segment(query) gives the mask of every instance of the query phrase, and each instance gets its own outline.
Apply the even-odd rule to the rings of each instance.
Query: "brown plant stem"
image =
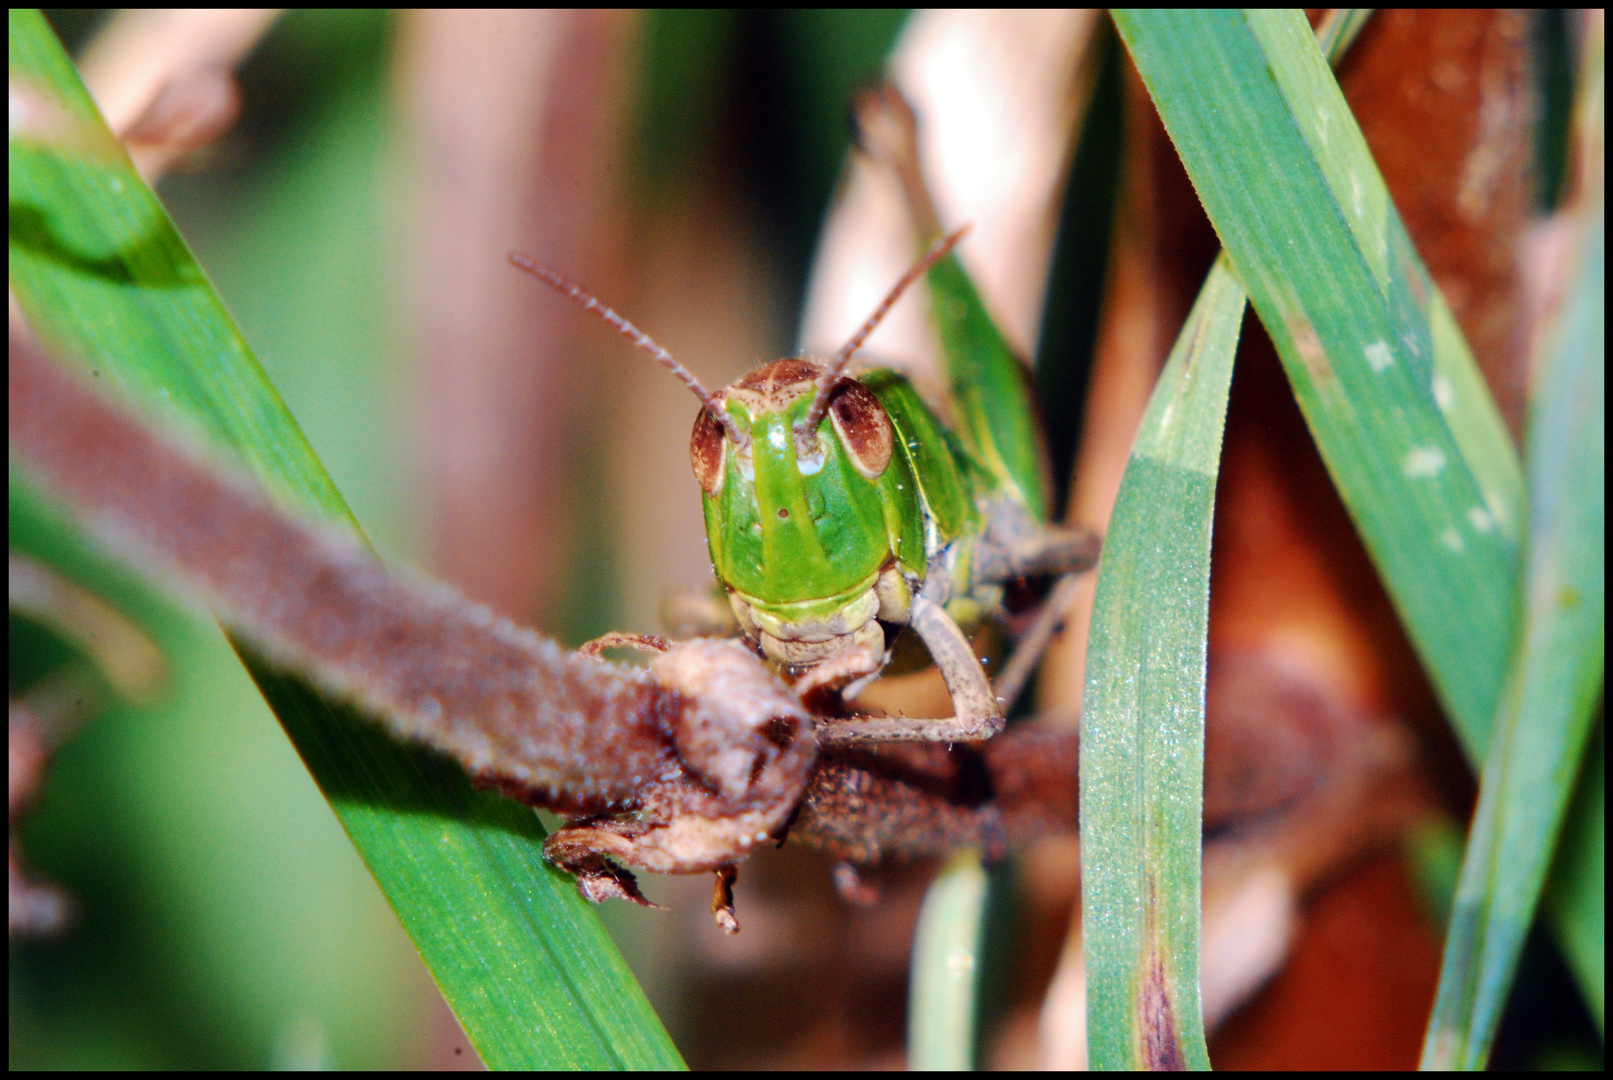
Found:
[[[971,749],[910,748],[838,753],[814,766],[817,748],[809,715],[783,685],[737,642],[704,640],[673,645],[641,672],[563,650],[551,640],[508,622],[442,586],[389,572],[355,538],[290,515],[247,479],[185,451],[91,389],[19,333],[11,334],[9,367],[10,443],[23,467],[70,507],[87,530],[136,563],[171,579],[274,660],[372,713],[395,737],[428,745],[458,760],[479,783],[578,820],[551,836],[545,853],[578,876],[585,895],[642,900],[631,877],[609,859],[657,872],[722,871],[787,830],[836,856],[863,864],[940,854],[960,846],[979,846],[996,856],[1037,834],[1074,828],[1074,734],[1024,730]]]

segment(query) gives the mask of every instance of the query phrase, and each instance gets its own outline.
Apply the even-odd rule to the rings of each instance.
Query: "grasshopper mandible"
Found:
[[[712,567],[746,639],[794,681],[798,693],[840,691],[847,699],[885,668],[900,630],[909,626],[920,636],[945,680],[956,715],[943,719],[884,717],[826,721],[820,727],[821,742],[981,740],[997,733],[1032,657],[1016,658],[994,692],[965,631],[999,609],[1004,583],[1019,577],[1079,573],[1094,564],[1099,541],[1089,530],[1048,524],[1048,467],[1026,368],[1011,350],[953,249],[968,227],[943,235],[917,169],[912,112],[891,90],[862,99],[862,146],[881,140],[901,177],[919,232],[929,247],[830,361],[788,357],[760,367],[714,394],[647,334],[560,274],[514,253],[511,262],[596,314],[673,372],[702,403],[691,434],[689,459],[701,490]],[[887,368],[846,375],[852,357],[909,286],[926,274],[947,367],[951,429],[927,406],[906,377]],[[1063,590],[1050,601],[1021,649],[1039,650],[1060,613]]]

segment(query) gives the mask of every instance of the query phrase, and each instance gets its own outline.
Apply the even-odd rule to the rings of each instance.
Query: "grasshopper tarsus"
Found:
[[[716,869],[711,908],[712,913],[718,926],[727,934],[738,934],[741,928],[734,908],[733,888],[737,878],[737,866],[730,864]]]
[[[852,862],[844,860],[836,863],[832,871],[832,879],[836,889],[841,898],[853,906],[867,908],[875,906],[881,898],[881,890],[877,882],[870,880],[863,868]]]
[[[577,649],[578,654],[598,659],[603,656],[604,650],[612,648],[631,648],[649,652],[664,653],[670,650],[672,643],[664,636],[611,631],[585,643]]]
[[[618,899],[653,908],[658,906],[644,897],[632,872],[617,865],[603,855],[586,845],[586,827],[566,826],[550,835],[544,846],[544,855],[547,860],[574,876],[579,893],[590,902],[599,903],[607,899]]]

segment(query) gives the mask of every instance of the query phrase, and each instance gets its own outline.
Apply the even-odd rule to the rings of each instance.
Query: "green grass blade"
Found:
[[[1114,17],[1195,188],[1280,355],[1318,448],[1472,761],[1483,760],[1517,621],[1518,540],[1525,510],[1518,457],[1454,319],[1413,248],[1347,105],[1299,11],[1119,11]]]
[[[542,827],[525,807],[473,789],[456,766],[424,750],[391,742],[374,725],[242,653],[253,675],[382,888],[484,1060],[494,1067],[678,1067],[682,1061],[590,906],[541,857]],[[78,141],[47,146],[13,137],[8,144],[10,285],[36,333],[57,351],[83,359],[154,414],[232,455],[305,512],[357,527],[338,493],[151,191],[115,146],[65,54],[37,12],[10,12],[9,76],[13,86],[61,111]]]
[[[1214,266],[1152,395],[1119,490],[1098,573],[1083,703],[1080,808],[1084,938],[1086,950],[1090,1060],[1094,1068],[1208,1067],[1199,996],[1199,947],[1204,694],[1210,553],[1215,487],[1233,362],[1246,298],[1224,255]]]
[[[1374,9],[1329,9],[1314,31],[1318,47],[1332,67],[1337,65],[1371,17]]]
[[[1600,1033],[1605,1036],[1605,659],[1604,655],[1599,715],[1558,847],[1547,888],[1546,909],[1558,941]],[[1605,354],[1604,280],[1605,276],[1605,18],[1593,12],[1586,22],[1580,49],[1580,72],[1574,123],[1579,173],[1575,198],[1582,204],[1577,213],[1587,221],[1587,207],[1594,207],[1592,240],[1597,245],[1596,286],[1580,279],[1575,302],[1582,313],[1586,302],[1595,303],[1595,347]],[[1540,378],[1531,407],[1536,410],[1547,400],[1542,390],[1550,384]],[[1605,534],[1597,535],[1599,560],[1605,560]],[[1531,469],[1544,460],[1531,449]],[[1593,264],[1581,260],[1581,275]],[[1597,445],[1605,448],[1604,435],[1598,435]],[[1565,305],[1563,310],[1571,313],[1576,305]],[[1558,343],[1574,340],[1566,334]],[[1564,370],[1553,361],[1553,371]],[[1597,498],[1605,498],[1598,485]],[[1601,589],[1597,598],[1605,605]]]
[[[1583,758],[1583,771],[1560,840],[1547,889],[1546,906],[1555,933],[1600,1035],[1605,1039],[1605,716],[1600,718]]]
[[[977,852],[965,851],[952,857],[927,892],[915,935],[910,983],[908,1069],[922,1071],[960,1071],[974,1068],[977,1036],[977,1001],[981,963],[980,949],[989,881]]]
[[[1522,476],[1509,439],[1449,311],[1415,254],[1344,101],[1296,12],[1119,13],[1116,21],[1214,225],[1278,350],[1320,450],[1471,760],[1484,761],[1501,703],[1520,606],[1518,550],[1523,517]],[[1580,846],[1559,881],[1577,892],[1554,903],[1574,967],[1599,1010],[1602,962],[1594,934],[1574,931],[1602,918],[1601,882],[1584,870],[1601,858],[1598,835],[1594,852]],[[1568,755],[1551,776],[1568,785],[1581,728],[1557,748]],[[1527,705],[1578,717],[1578,701],[1533,702],[1514,684],[1510,688]],[[1506,889],[1532,893],[1525,865],[1505,862]],[[1532,842],[1549,850],[1550,821],[1535,820]],[[1575,844],[1596,830],[1572,828]],[[1560,813],[1561,791],[1548,799]],[[1504,977],[1491,990],[1504,996]]]
[[[1535,376],[1527,453],[1531,510],[1523,622],[1518,651],[1499,707],[1449,928],[1439,988],[1421,1056],[1424,1068],[1484,1069],[1573,789],[1603,679],[1605,592],[1605,217],[1598,206],[1582,223],[1580,260]]]

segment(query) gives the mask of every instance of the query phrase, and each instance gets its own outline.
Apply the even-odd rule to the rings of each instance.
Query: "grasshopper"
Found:
[[[968,227],[943,236],[917,168],[913,113],[891,90],[862,101],[863,145],[882,138],[901,176],[920,232],[937,238],[832,359],[784,358],[762,366],[714,393],[646,334],[565,276],[514,253],[511,262],[600,317],[674,373],[701,402],[690,439],[690,460],[701,494],[712,566],[738,627],[752,646],[778,666],[802,695],[839,692],[847,701],[886,667],[903,628],[915,630],[942,674],[955,709],[949,718],[865,717],[827,721],[819,727],[821,742],[980,740],[994,735],[1060,614],[1068,589],[1057,589],[994,690],[966,632],[1000,609],[1004,584],[1020,577],[1075,574],[1094,565],[1099,541],[1089,530],[1048,524],[1048,464],[1026,368],[1009,347],[953,250]],[[853,356],[911,284],[926,275],[947,366],[953,427],[946,426],[902,374],[883,367],[847,375]]]

